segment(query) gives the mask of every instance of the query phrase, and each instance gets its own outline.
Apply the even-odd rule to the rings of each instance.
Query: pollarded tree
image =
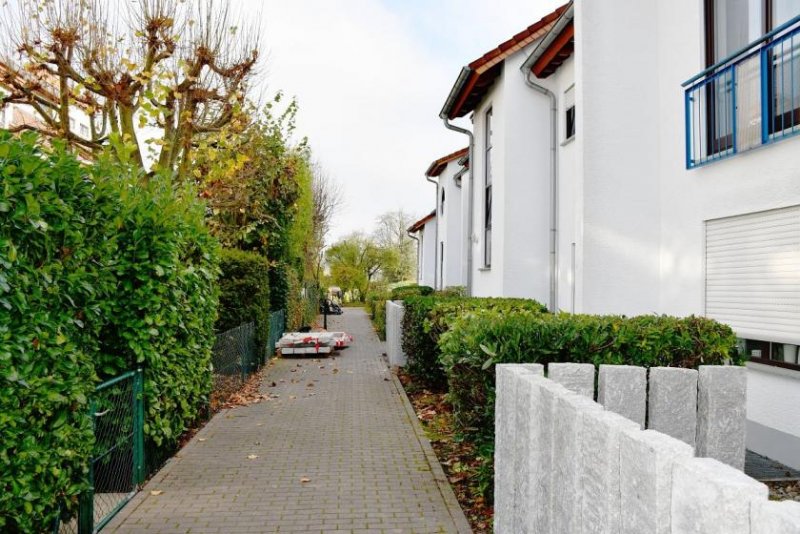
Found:
[[[91,151],[99,151],[115,136],[129,146],[118,153],[144,167],[144,146],[152,145],[158,169],[176,169],[185,177],[190,167],[193,149],[204,135],[217,133],[237,118],[258,58],[258,28],[242,26],[226,1],[141,0],[137,2],[98,0],[16,0],[0,9],[0,82],[9,93],[0,100],[0,107],[12,102],[30,105],[41,118],[41,125],[22,124],[18,129],[35,129],[48,136],[68,139],[72,144]],[[90,118],[89,136],[71,130],[70,109],[78,105]]]

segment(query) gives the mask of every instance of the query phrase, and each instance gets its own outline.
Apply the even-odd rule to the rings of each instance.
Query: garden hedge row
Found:
[[[219,280],[220,293],[219,298],[218,315],[215,328],[220,333],[254,320],[255,324],[257,346],[264,350],[269,337],[270,311],[269,272],[270,265],[268,260],[258,252],[233,249],[223,249],[220,258],[221,274]]]
[[[440,350],[438,344],[440,336],[449,329],[451,323],[460,315],[473,310],[496,310],[500,315],[516,310],[526,310],[536,314],[547,312],[546,306],[534,300],[506,298],[472,298],[440,295],[409,297],[404,300],[405,312],[403,322],[403,336],[402,343],[403,349],[408,358],[406,369],[416,384],[433,391],[443,391],[447,386],[447,380],[440,356]]]
[[[695,368],[702,364],[744,363],[744,357],[737,352],[736,337],[730,327],[702,317],[640,316],[636,317],[547,314],[516,310],[495,310],[468,311],[448,322],[450,329],[440,335],[441,363],[445,371],[456,424],[461,432],[479,441],[492,438],[494,415],[494,365],[498,363],[529,363],[574,362],[601,364],[627,364],[647,367],[660,366]]]
[[[17,139],[0,132],[0,172],[3,184],[0,200],[0,446],[0,532],[36,532],[51,528],[59,512],[68,517],[76,511],[78,495],[84,490],[93,437],[87,404],[97,382],[141,365],[144,369],[145,430],[150,447],[171,447],[205,404],[211,383],[209,366],[217,301],[216,286],[218,246],[205,230],[203,209],[191,188],[177,189],[165,178],[154,176],[144,179],[130,170],[103,160],[85,168],[56,141],[52,152],[42,152],[35,135],[26,134]]]

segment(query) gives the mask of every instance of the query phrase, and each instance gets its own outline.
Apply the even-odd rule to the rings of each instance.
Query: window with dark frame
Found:
[[[796,16],[800,11],[800,0],[704,0],[705,18],[705,67],[710,67]],[[784,86],[800,74],[800,46],[790,46],[787,50],[782,47],[775,47],[769,57],[772,67],[767,69],[767,89],[770,96],[770,114],[769,134],[800,124],[800,93]],[[705,90],[706,110],[706,144],[709,156],[733,148],[733,133],[730,122],[724,116],[733,96],[734,87],[727,83],[708,83]]]
[[[484,267],[491,267],[492,229],[492,141],[493,127],[492,122],[492,108],[486,111],[485,120],[485,173],[484,196]]]
[[[565,91],[564,96],[565,122],[565,141],[574,137],[576,132],[576,117],[575,110],[574,89],[574,85]]]

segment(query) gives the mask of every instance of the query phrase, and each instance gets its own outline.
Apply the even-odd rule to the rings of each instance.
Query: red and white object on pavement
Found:
[[[344,332],[290,332],[284,334],[276,344],[276,349],[280,350],[282,355],[307,354],[328,354],[335,350],[347,347],[353,340],[352,336]]]

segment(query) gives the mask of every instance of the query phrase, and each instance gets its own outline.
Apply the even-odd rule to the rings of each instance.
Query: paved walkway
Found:
[[[262,391],[280,396],[270,401],[220,412],[143,489],[104,532],[223,533],[296,532],[312,533],[469,532],[469,527],[405,397],[382,357],[385,345],[378,341],[363,309],[346,309],[343,316],[329,319],[329,330],[342,329],[356,335],[353,346],[328,359],[279,359],[267,373]]]

